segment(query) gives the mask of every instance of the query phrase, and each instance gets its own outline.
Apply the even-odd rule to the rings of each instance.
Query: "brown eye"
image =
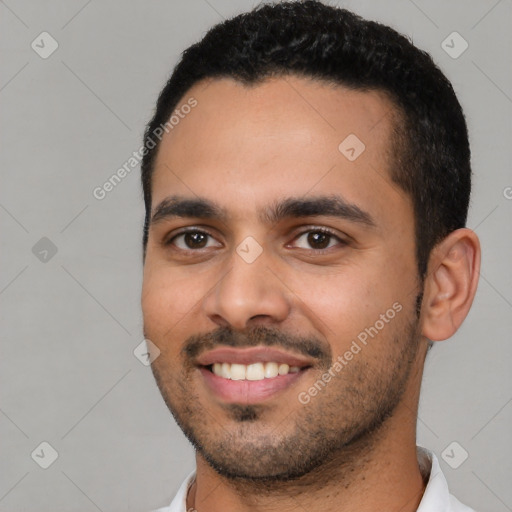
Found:
[[[336,245],[345,245],[345,242],[333,233],[329,231],[316,229],[317,230],[311,230],[304,232],[295,239],[294,244],[297,247],[303,249],[320,251],[328,249]]]
[[[181,233],[171,238],[166,245],[173,245],[179,249],[184,250],[198,250],[215,246],[220,246],[209,233],[197,230],[189,230]]]
[[[310,232],[307,237],[307,241],[310,246],[315,249],[323,249],[327,248],[332,237],[331,235],[321,232]]]
[[[208,235],[198,232],[193,233],[184,233],[184,242],[187,247],[193,249],[202,248],[206,246],[207,240]]]

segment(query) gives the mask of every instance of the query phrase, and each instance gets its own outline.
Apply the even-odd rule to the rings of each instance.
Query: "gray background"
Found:
[[[208,27],[257,3],[249,0],[131,1],[48,1],[0,0],[2,68],[0,98],[2,116],[0,214],[2,245],[0,284],[0,312],[2,323],[2,355],[0,359],[1,511],[142,511],[168,504],[182,480],[194,467],[193,453],[165,407],[149,370],[132,353],[143,339],[140,309],[142,200],[138,166],[100,202],[91,191],[102,184],[140,147],[144,125],[152,112],[156,96],[182,50],[203,35]],[[482,273],[475,304],[465,324],[452,340],[436,344],[427,361],[418,422],[418,442],[436,451],[454,494],[477,510],[502,512],[512,509],[510,426],[512,413],[511,348],[512,289],[510,220],[512,207],[511,149],[511,0],[454,1],[396,0],[338,2],[369,18],[382,21],[411,36],[416,44],[430,52],[453,83],[467,114],[473,151],[474,193],[468,226],[479,234],[483,248]],[[455,60],[440,45],[455,30],[469,43],[469,48]],[[56,461],[46,470],[35,463],[50,455],[30,455],[45,440],[59,453]],[[467,451],[470,457],[457,469],[452,469],[440,455],[456,440],[455,459]],[[60,47],[44,60],[30,46],[34,40],[47,51],[51,44],[37,36],[47,30]],[[40,238],[48,237],[58,251],[53,255],[49,242]]]

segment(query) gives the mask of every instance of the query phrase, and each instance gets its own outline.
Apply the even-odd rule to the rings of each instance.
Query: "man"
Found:
[[[432,343],[452,337],[466,317],[476,291],[481,252],[476,234],[465,227],[470,191],[470,155],[465,118],[451,86],[429,57],[392,29],[315,1],[266,5],[213,27],[200,42],[186,50],[161,94],[146,133],[142,177],[146,210],[142,307],[154,376],[167,406],[195,448],[197,469],[184,483],[167,511],[236,512],[281,510],[434,512],[471,510],[451,496],[435,455],[416,445],[416,418],[424,360]]]

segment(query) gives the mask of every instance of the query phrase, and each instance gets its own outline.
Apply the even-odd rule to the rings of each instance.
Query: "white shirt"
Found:
[[[475,512],[474,510],[464,505],[453,496],[449,492],[446,479],[441,469],[436,454],[419,446],[417,447],[418,461],[422,473],[429,474],[428,482],[417,512]],[[195,476],[195,470],[186,479],[182,484],[170,505],[167,507],[157,509],[151,512],[187,512],[186,503],[186,499],[189,488],[193,481]]]

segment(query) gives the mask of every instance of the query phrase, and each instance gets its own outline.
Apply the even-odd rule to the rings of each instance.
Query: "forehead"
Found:
[[[385,208],[383,196],[404,196],[391,181],[389,171],[392,155],[391,133],[396,109],[383,93],[355,91],[316,80],[289,76],[270,79],[256,85],[247,86],[230,79],[217,79],[200,82],[188,91],[176,108],[193,98],[198,104],[186,114],[179,115],[179,122],[163,137],[156,160],[152,184],[153,207],[170,194],[186,194],[213,198],[239,214],[279,197],[338,192],[351,202],[380,203]]]

